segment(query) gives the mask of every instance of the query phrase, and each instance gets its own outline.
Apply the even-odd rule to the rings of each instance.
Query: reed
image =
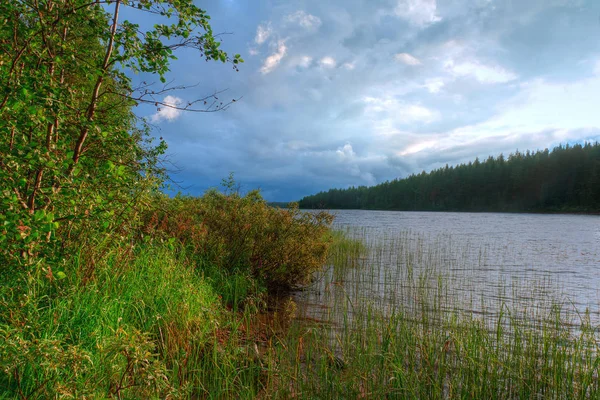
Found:
[[[337,398],[593,398],[599,397],[598,374],[598,335],[589,313],[582,312],[561,298],[559,286],[546,280],[507,284],[497,291],[504,292],[488,298],[464,287],[470,286],[464,271],[457,273],[458,268],[477,268],[481,265],[468,266],[474,252],[480,253],[479,263],[485,263],[485,249],[457,248],[449,236],[426,240],[421,236],[407,232],[397,237],[385,237],[376,243],[365,229],[347,234],[363,243],[362,256],[347,258],[333,250],[330,267],[308,292],[298,295],[298,303],[307,305],[296,326],[283,341],[292,351],[287,361],[288,383],[271,389],[272,397]]]

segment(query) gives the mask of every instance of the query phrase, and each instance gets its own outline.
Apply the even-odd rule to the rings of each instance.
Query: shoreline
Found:
[[[584,211],[521,211],[478,210],[414,210],[392,209],[366,208],[300,208],[301,211],[378,211],[401,212],[439,213],[469,213],[492,214],[527,214],[550,215],[577,215],[596,216],[600,216],[600,211],[592,211],[588,212]]]

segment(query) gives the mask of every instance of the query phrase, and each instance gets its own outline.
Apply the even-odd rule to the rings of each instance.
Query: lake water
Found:
[[[574,324],[587,312],[593,324],[600,324],[600,216],[484,213],[452,213],[340,210],[331,212],[336,216],[334,226],[368,242],[372,250],[359,266],[334,277],[332,270],[326,272],[307,290],[296,295],[296,300],[304,317],[334,322],[340,306],[348,311],[348,304],[341,306],[339,298],[344,297],[351,306],[358,301],[366,301],[381,309],[398,302],[419,307],[414,287],[418,285],[432,287],[438,297],[439,307],[474,314],[497,315],[504,306],[525,310],[532,314],[544,314],[551,305],[559,302],[570,314]],[[330,296],[332,291],[340,292],[340,296]]]

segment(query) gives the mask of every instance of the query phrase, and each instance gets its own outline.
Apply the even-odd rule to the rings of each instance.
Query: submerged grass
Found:
[[[589,315],[578,315],[570,305],[553,301],[549,282],[508,288],[509,296],[490,299],[464,296],[464,275],[452,275],[450,266],[465,265],[467,255],[486,250],[456,247],[449,236],[440,238],[433,244],[411,233],[376,241],[364,230],[335,233],[326,270],[316,275],[311,287],[273,305],[244,273],[227,273],[186,254],[182,249],[156,243],[130,251],[126,257],[116,251],[96,266],[95,280],[77,274],[83,269],[76,256],[64,279],[50,282],[33,279],[26,296],[12,296],[9,284],[2,288],[0,299],[3,311],[0,323],[0,398],[105,398],[312,399],[396,398],[401,399],[445,398],[522,399],[526,398],[587,399],[600,397],[599,381],[598,334]]]

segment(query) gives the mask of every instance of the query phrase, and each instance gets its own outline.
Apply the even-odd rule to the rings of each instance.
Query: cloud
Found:
[[[499,114],[480,126],[482,129],[498,131],[515,132],[526,132],[559,129],[568,130],[594,128],[600,128],[600,114],[597,110],[600,99],[600,76],[569,83],[554,83],[548,82],[543,79],[536,79],[521,85],[522,91],[507,103]]]
[[[439,93],[444,86],[445,86],[445,82],[443,79],[439,78],[431,78],[426,80],[424,85],[422,86],[425,87],[431,94]]]
[[[174,96],[168,95],[161,101],[166,105],[160,105],[156,113],[151,116],[151,121],[155,123],[159,122],[162,120],[173,121],[181,116],[182,112],[183,111],[173,107],[178,107],[183,104],[183,100],[180,98]]]
[[[277,47],[275,52],[266,58],[260,70],[263,75],[272,72],[280,63],[286,54],[287,48],[284,40],[278,40]]]
[[[494,61],[496,54],[502,55],[502,59],[506,58],[504,49],[497,43],[493,41],[479,40],[460,40],[452,39],[431,47],[429,50],[432,58],[441,62],[441,71],[448,73],[453,79],[462,78],[471,78],[481,83],[486,84],[506,83],[520,78],[516,73],[500,65]]]
[[[421,152],[421,151],[435,147],[435,146],[437,142],[436,140],[426,140],[422,141],[419,141],[404,148],[398,155],[403,156],[405,156]]]
[[[414,25],[420,27],[424,27],[440,21],[443,19],[437,15],[437,5],[436,0],[399,0],[399,1],[394,11],[397,16],[407,20]]]
[[[307,55],[304,55],[299,57],[295,57],[289,64],[290,66],[294,67],[309,68],[312,63],[313,59],[312,57]]]
[[[359,178],[364,183],[368,185],[372,185],[376,183],[376,180],[371,172],[365,171],[363,169],[369,169],[370,165],[369,164],[374,160],[371,160],[367,157],[358,157],[350,143],[347,143],[343,146],[338,148],[335,152],[337,163],[341,164],[348,175]]]
[[[362,99],[365,106],[365,115],[371,119],[372,129],[380,135],[394,135],[404,133],[402,129],[419,125],[428,124],[438,120],[440,116],[439,112],[435,111],[417,103],[413,104],[400,100],[394,96],[386,94],[380,97],[367,96]]]
[[[439,166],[502,152],[549,147],[559,140],[579,141],[599,134],[600,114],[595,109],[600,102],[600,66],[594,64],[600,57],[600,42],[586,39],[598,23],[588,17],[598,8],[595,0],[588,0],[579,7],[549,5],[571,0],[529,0],[525,1],[469,0],[448,1],[407,0],[263,2],[261,6],[236,0],[235,7],[223,8],[216,3],[213,19],[221,31],[236,32],[223,38],[223,50],[246,48],[247,59],[238,73],[209,64],[198,72],[191,54],[181,53],[180,62],[172,65],[177,84],[194,85],[202,73],[201,84],[186,91],[185,99],[201,98],[212,91],[229,88],[222,100],[244,96],[225,112],[187,115],[174,121],[178,132],[170,141],[170,153],[186,174],[173,177],[198,195],[232,171],[247,188],[262,187],[271,200],[292,200],[327,188],[376,183]],[[249,57],[250,49],[258,55]]]
[[[350,159],[354,157],[356,155],[353,149],[351,144],[348,143],[344,145],[344,146],[337,149],[336,152],[340,159]]]
[[[292,14],[287,15],[284,19],[289,23],[293,23],[297,24],[306,29],[311,30],[315,30],[319,28],[322,23],[321,19],[313,15],[307,13],[301,10],[299,10]]]
[[[411,104],[413,105],[404,105],[398,109],[402,115],[401,119],[405,121],[410,122],[416,121],[428,123],[434,121],[439,118],[438,113],[420,105]]]
[[[496,65],[486,65],[477,60],[466,61],[457,63],[453,60],[450,60],[445,63],[444,67],[452,74],[457,77],[470,77],[474,78],[481,83],[487,84],[504,83],[512,81],[518,78],[518,76],[512,72]]]
[[[335,68],[337,64],[335,59],[333,57],[329,56],[324,56],[319,62],[320,66],[324,68]]]
[[[257,28],[256,34],[254,40],[256,44],[260,45],[262,44],[272,35],[273,31],[271,26],[270,23],[268,24],[260,24]]]
[[[595,111],[600,101],[600,76],[569,83],[551,83],[539,78],[521,85],[521,91],[503,106],[496,115],[480,123],[462,126],[447,132],[436,135],[435,140],[418,140],[404,149],[399,155],[404,156],[420,154],[421,157],[435,158],[442,154],[461,154],[461,158],[472,158],[476,155],[514,151],[516,148],[527,149],[550,147],[562,142],[580,141],[584,139],[597,139],[600,134],[600,114]]]
[[[417,66],[422,64],[420,60],[413,56],[407,53],[399,53],[394,55],[394,57],[396,61],[403,63],[410,66]]]

